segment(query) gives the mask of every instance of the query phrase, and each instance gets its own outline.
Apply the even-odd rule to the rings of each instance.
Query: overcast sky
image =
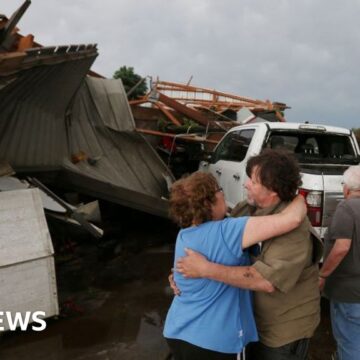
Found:
[[[192,84],[259,99],[284,102],[292,108],[285,112],[288,121],[320,123],[348,127],[360,127],[360,101],[359,97],[360,77],[360,0],[300,0],[142,0],[32,0],[32,4],[18,25],[23,35],[31,33],[35,35],[35,40],[44,45],[98,43],[99,55],[92,69],[110,78],[121,65],[133,66],[140,75],[158,76],[162,80],[186,82],[193,76]],[[0,0],[0,13],[9,16],[22,4],[23,0]]]

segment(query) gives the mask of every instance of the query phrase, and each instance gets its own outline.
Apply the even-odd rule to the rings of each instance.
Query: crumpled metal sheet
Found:
[[[27,70],[23,70],[11,75],[12,81],[0,89],[0,149],[1,157],[9,162],[16,171],[57,169],[61,168],[63,160],[68,154],[66,135],[66,116],[68,106],[96,56],[69,61],[64,58],[62,62],[49,65],[39,65]],[[1,77],[2,83],[9,77]]]
[[[77,58],[74,53],[70,59],[63,58],[57,62],[37,65],[29,69],[12,72],[11,77],[1,76],[0,83],[4,85],[0,90],[0,147],[1,157],[10,163],[17,172],[35,172],[56,171],[62,174],[57,179],[79,190],[94,196],[159,215],[166,215],[168,202],[163,199],[168,193],[167,180],[174,180],[171,172],[143,136],[135,131],[135,124],[121,80],[94,78],[86,75],[97,53],[91,53],[86,56]],[[80,159],[75,161],[77,154],[81,154]]]
[[[86,189],[96,195],[121,204],[157,214],[166,215],[167,202],[162,199],[168,192],[166,178],[173,180],[172,174],[155,151],[142,135],[134,131],[135,125],[121,80],[111,80],[92,78],[87,78],[76,96],[71,113],[68,130],[68,141],[69,149],[72,154],[83,153],[84,159],[74,164],[66,158],[63,164],[67,172],[66,179],[82,190]],[[165,210],[160,210],[163,206]]]

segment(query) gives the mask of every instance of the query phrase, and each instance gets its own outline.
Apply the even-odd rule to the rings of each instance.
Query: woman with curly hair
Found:
[[[179,180],[172,185],[170,200],[170,215],[181,228],[176,240],[175,261],[185,255],[185,249],[190,248],[203,254],[211,261],[232,266],[250,266],[250,255],[245,249],[259,242],[289,231],[299,226],[306,214],[306,207],[302,198],[297,196],[284,211],[278,214],[267,216],[232,218],[224,219],[227,209],[222,191],[212,174],[197,172],[186,178]],[[175,360],[235,360],[247,343],[258,340],[254,318],[250,291],[229,286],[223,283],[203,278],[185,279],[180,273],[174,273],[174,280],[181,290],[181,295],[174,298],[167,316],[164,329],[164,335],[173,353]]]

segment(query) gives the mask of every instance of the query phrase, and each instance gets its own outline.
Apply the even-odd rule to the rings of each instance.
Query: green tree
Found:
[[[129,93],[130,90],[133,89],[129,95],[129,99],[135,99],[142,96],[146,94],[148,89],[145,79],[141,82],[143,78],[139,75],[135,73],[133,67],[122,66],[114,73],[113,78],[116,79],[121,79],[123,83],[126,92]],[[133,88],[136,86],[134,90]]]

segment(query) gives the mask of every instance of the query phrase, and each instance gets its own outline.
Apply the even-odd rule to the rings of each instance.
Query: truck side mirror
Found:
[[[214,156],[214,152],[210,152],[212,153],[204,153],[203,156],[203,161],[210,162],[208,163],[213,163]]]

